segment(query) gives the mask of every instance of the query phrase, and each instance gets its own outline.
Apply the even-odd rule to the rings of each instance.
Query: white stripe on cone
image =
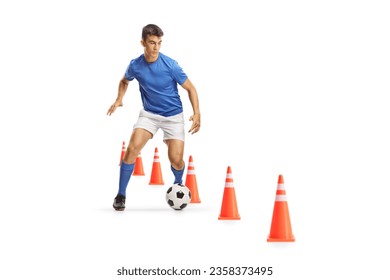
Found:
[[[287,201],[287,196],[285,195],[276,195],[275,200],[276,201]]]

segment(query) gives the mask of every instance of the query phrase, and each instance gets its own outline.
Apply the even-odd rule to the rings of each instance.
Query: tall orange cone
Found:
[[[140,154],[140,152],[136,159],[133,173],[132,175],[139,176],[143,176],[145,175],[143,167],[143,163],[142,158]]]
[[[269,242],[295,242],[295,237],[293,236],[289,212],[283,176],[279,175],[274,207],[272,221],[271,226],[270,233],[267,240]]]
[[[155,150],[153,163],[150,181],[149,184],[150,185],[164,185],[163,179],[162,176],[160,161],[157,147],[156,146]]]
[[[119,166],[121,166],[121,164],[125,155],[126,149],[125,145],[125,141],[123,141],[122,146],[121,156],[120,159]]]
[[[201,201],[199,197],[196,177],[194,165],[192,156],[190,156],[189,159],[185,184],[189,189],[191,193],[191,202],[189,203],[200,203]]]
[[[240,214],[239,216],[238,210],[233,180],[231,168],[232,167],[228,166],[227,171],[223,196],[221,211],[218,219],[221,220],[240,220]]]

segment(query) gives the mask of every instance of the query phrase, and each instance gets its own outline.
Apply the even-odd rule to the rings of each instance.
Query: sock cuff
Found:
[[[123,161],[122,161],[121,165],[121,169],[123,170],[132,171],[134,168],[135,163],[129,164],[128,164]]]
[[[184,171],[185,167],[185,164],[184,164],[182,169],[179,170],[175,169],[171,164],[171,170],[174,171],[179,172]]]

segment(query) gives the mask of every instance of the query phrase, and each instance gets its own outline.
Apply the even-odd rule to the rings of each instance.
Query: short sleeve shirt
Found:
[[[125,75],[126,79],[130,81],[134,79],[138,81],[141,94],[141,99],[145,110],[149,112],[161,115],[166,117],[175,115],[183,112],[182,103],[178,91],[177,84],[182,85],[187,80],[187,76],[177,62],[171,58],[161,53],[159,53],[158,59],[154,62],[148,63],[143,55],[131,61],[126,70]]]

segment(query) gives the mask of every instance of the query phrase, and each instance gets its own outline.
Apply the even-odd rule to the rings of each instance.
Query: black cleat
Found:
[[[115,198],[114,200],[113,207],[116,211],[123,211],[125,209],[125,205],[126,197],[120,194],[118,194]]]

